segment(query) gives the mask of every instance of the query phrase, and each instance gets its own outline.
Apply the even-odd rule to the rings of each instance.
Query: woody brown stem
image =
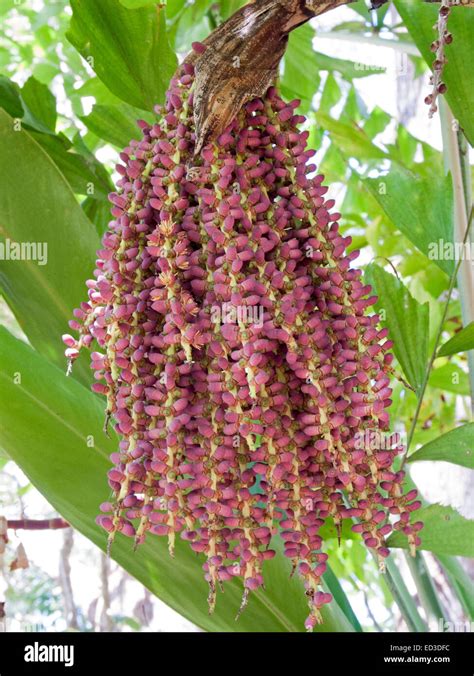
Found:
[[[356,0],[254,0],[240,9],[216,29],[188,55],[186,61],[193,63],[195,71],[194,112],[196,133],[195,156],[199,155],[204,146],[217,138],[236,116],[246,102],[254,98],[262,97],[275,80],[279,63],[285,52],[290,32],[315,17],[336,8],[350,4]],[[383,5],[388,0],[375,0],[373,8]],[[449,0],[423,0],[427,2],[449,2]],[[474,0],[469,0],[468,6],[474,6]],[[456,0],[451,0],[450,4],[457,5]]]
[[[7,528],[11,530],[53,530],[65,528],[69,528],[70,524],[61,518],[55,518],[51,519],[34,520],[30,519],[7,520]]]
[[[335,8],[351,3],[356,0],[255,0],[239,10],[209,35],[201,46],[188,56],[186,60],[193,63],[195,68],[194,114],[196,130],[195,156],[209,142],[216,139],[232,120],[247,101],[264,95],[275,79],[279,63],[284,54],[290,32],[312,18]]]

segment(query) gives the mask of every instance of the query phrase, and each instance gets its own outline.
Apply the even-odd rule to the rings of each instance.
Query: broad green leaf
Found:
[[[474,621],[474,596],[472,580],[459,561],[454,557],[443,555],[438,555],[437,558],[448,574],[448,576],[455,589],[468,617]]]
[[[324,86],[319,104],[319,108],[328,112],[329,112],[336,103],[338,103],[341,97],[341,90],[333,74],[332,73],[328,73]]]
[[[314,35],[313,29],[309,25],[304,25],[295,32],[290,35],[283,63],[283,75],[281,79],[281,86],[282,92],[285,96],[292,97],[296,96],[301,99],[305,110],[310,109],[312,99],[318,89],[321,80],[318,69],[315,66],[315,53],[313,49],[312,42]]]
[[[472,322],[457,333],[441,347],[437,355],[438,357],[447,356],[474,349],[474,322]]]
[[[372,111],[363,126],[365,133],[371,138],[373,138],[384,131],[393,118],[381,108],[376,106]]]
[[[30,131],[30,137],[35,140],[50,157],[64,176],[74,192],[79,195],[92,195],[106,199],[108,194],[113,188],[110,178],[102,170],[101,166],[94,157],[87,158],[73,150],[71,142],[62,134],[56,136]]]
[[[32,75],[39,81],[47,85],[51,83],[54,78],[61,72],[58,65],[47,62],[37,62],[32,69]],[[31,62],[31,58],[25,58],[25,61]]]
[[[15,83],[5,78],[0,78],[0,106],[10,115],[21,120],[21,124],[49,155],[64,175],[75,193],[83,195],[91,194],[96,197],[105,199],[113,187],[108,174],[97,160],[86,148],[82,148],[81,152],[76,152],[68,138],[62,133],[57,135],[53,133],[56,117],[55,99],[46,86],[31,77],[26,83],[21,92]]]
[[[347,79],[351,79],[373,75],[374,71],[367,71],[358,64],[350,61],[330,56],[313,49],[313,40],[316,35],[313,29],[309,24],[305,24],[290,34],[289,40],[283,63],[283,76],[281,80],[281,86],[283,93],[292,96],[296,95],[308,103],[310,103],[319,86],[321,71],[338,72]]]
[[[30,77],[26,82],[21,91],[22,100],[33,114],[35,118],[42,122],[47,128],[54,132],[57,118],[56,109],[56,102],[55,98],[46,85],[43,84],[33,77]]]
[[[72,140],[72,147],[79,155],[83,157],[87,165],[96,176],[103,187],[107,195],[115,187],[112,181],[111,176],[105,165],[98,161],[93,152],[89,148],[84,139],[85,138],[77,131]],[[97,197],[97,191],[93,191],[93,196]]]
[[[329,184],[344,180],[347,170],[347,161],[335,143],[331,143],[325,153],[320,163],[320,169]]]
[[[472,66],[472,46],[474,42],[474,13],[470,8],[454,7],[449,15],[449,31],[454,35],[454,40],[446,49],[447,62],[443,71],[443,80],[447,85],[446,99],[455,117],[464,131],[471,145],[474,145],[474,118],[471,113],[474,108],[474,70]],[[439,7],[429,5],[425,2],[413,2],[413,0],[395,0],[395,5],[404,23],[425,60],[431,69],[434,59],[434,54],[430,51],[430,46],[435,38],[436,34],[433,27],[437,19]]]
[[[361,632],[363,631],[358,619],[353,610],[349,600],[340,583],[336,575],[329,564],[324,575],[324,580],[334,598],[356,631]]]
[[[349,80],[357,78],[367,77],[379,73],[384,73],[386,69],[382,68],[376,70],[366,67],[362,64],[348,60],[330,56],[316,50],[315,55],[315,63],[319,71],[338,71],[344,78]]]
[[[246,4],[247,4],[247,0],[220,0],[219,4],[219,8],[222,19],[227,19],[241,7]],[[170,0],[173,2],[180,1],[178,0]]]
[[[470,391],[469,378],[468,374],[455,364],[449,363],[433,370],[429,378],[428,384],[432,387],[465,396],[470,396]]]
[[[111,212],[111,205],[109,201],[99,200],[90,197],[88,197],[81,202],[81,206],[88,218],[94,225],[99,236],[102,237],[106,230],[107,230],[108,224],[112,219]]]
[[[318,110],[315,115],[318,122],[324,129],[328,131],[332,142],[347,156],[354,157],[361,161],[372,159],[381,159],[388,158],[387,153],[372,142],[364,130],[355,123],[343,122],[334,119],[328,114]]]
[[[183,4],[180,0],[173,0],[167,3],[167,15],[172,17],[170,22],[169,39],[177,52],[188,53],[192,48],[193,41],[203,41],[209,34],[212,30],[212,24],[209,17],[210,14],[217,19],[217,14],[218,6],[211,0],[194,0],[193,3],[187,3]]]
[[[434,504],[419,509],[412,517],[414,521],[420,521],[424,522],[424,529],[420,532],[421,544],[420,549],[431,551],[437,554],[441,554],[470,557],[474,557],[474,520],[466,519],[453,508]],[[400,532],[394,532],[388,539],[387,543],[388,547],[403,548],[409,548],[406,536]]]
[[[166,30],[165,11],[163,5],[148,6],[135,9],[128,9],[117,0],[101,0],[99,4],[94,0],[71,0],[73,15],[67,35],[69,40],[89,63],[99,77],[115,95],[126,102],[139,108],[151,111],[156,103],[162,103],[171,77],[177,66],[176,56],[169,46]]]
[[[128,9],[136,9],[142,7],[152,6],[157,4],[155,0],[119,0],[122,5]]]
[[[0,75],[0,106],[5,110],[14,118],[22,118],[24,114],[24,110],[22,104],[18,85],[5,76]]]
[[[107,456],[116,449],[118,438],[108,439],[102,431],[104,412],[101,400],[22,343],[13,338],[5,329],[0,329],[0,402],[3,411],[0,443],[55,509],[78,530],[103,550],[106,546],[106,534],[94,523],[99,504],[110,496],[106,473],[111,464]],[[251,595],[248,606],[236,623],[235,618],[242,598],[242,584],[236,580],[226,585],[224,595],[219,594],[215,613],[209,616],[207,608],[207,585],[203,578],[202,557],[196,555],[187,543],[177,538],[175,559],[168,555],[166,538],[150,537],[134,554],[132,540],[119,535],[112,548],[112,557],[129,572],[166,603],[189,620],[206,630],[240,632],[251,631],[290,632],[304,631],[303,625],[307,612],[304,590],[296,575],[290,579],[291,565],[280,552],[266,567],[266,591],[259,590]],[[334,601],[323,613],[325,622],[318,631],[352,631],[352,626]],[[15,371],[21,371],[21,384],[15,385],[12,376]]]
[[[440,252],[443,244],[453,242],[453,204],[452,181],[450,176],[424,179],[393,164],[389,173],[376,179],[366,179],[364,183],[393,223],[418,249],[436,263],[445,272],[450,275],[454,268],[454,260],[445,258]]]
[[[96,101],[96,104],[109,105],[117,105],[122,103],[121,99],[113,94],[97,76],[88,78],[79,88],[74,89],[74,93],[82,98],[90,96],[94,97]]]
[[[405,166],[411,167],[414,161],[421,142],[411,134],[410,134],[404,126],[398,125],[396,136],[395,144],[387,144],[387,149],[388,147],[392,159]]]
[[[367,112],[365,104],[354,84],[351,84],[342,110],[339,117],[339,121],[352,126],[356,125],[362,127],[367,116]]]
[[[26,101],[22,96],[23,92],[15,82],[3,76],[0,76],[0,106],[11,116],[22,120],[22,124],[28,128],[48,134],[52,133],[51,129],[30,109],[26,102],[28,99],[32,105],[36,107],[40,115],[45,115],[47,120],[51,121],[52,117],[52,104],[55,108],[54,98],[47,88],[39,82],[33,77],[25,84],[26,90]],[[43,102],[39,100],[42,95],[45,100]],[[51,97],[54,101],[51,105]]]
[[[120,148],[127,146],[132,139],[141,137],[141,133],[136,123],[137,119],[143,117],[138,110],[125,104],[115,105],[98,105],[96,104],[89,115],[81,118],[82,122],[95,134],[100,138]]]
[[[16,6],[15,4],[15,0],[0,0],[0,17],[2,17],[9,13]]]
[[[92,273],[99,240],[93,226],[84,214],[69,185],[50,157],[25,130],[15,132],[12,119],[0,109],[0,173],[3,177],[0,186],[0,237],[2,243],[29,243],[33,248],[30,260],[4,260],[0,272],[0,284],[2,291],[18,322],[33,346],[50,360],[63,367],[64,361],[61,335],[69,330],[68,323],[73,311],[87,295],[84,281]],[[77,363],[77,372],[90,380],[90,374],[88,366]],[[37,264],[46,257],[46,265]]]
[[[474,469],[474,423],[470,423],[454,429],[431,441],[409,456],[408,462],[425,461],[434,461],[439,460],[449,462],[473,469]]]
[[[331,540],[331,539],[336,540],[340,538],[342,540],[356,540],[360,537],[352,531],[352,522],[348,519],[343,520],[342,525],[339,532],[332,519],[328,517],[319,532],[324,541]]]
[[[389,328],[389,338],[394,341],[393,350],[403,370],[408,381],[418,394],[420,392],[427,363],[428,353],[429,317],[429,307],[427,303],[422,305],[415,300],[401,281],[376,264],[371,264],[367,267],[365,275],[378,297],[376,308],[377,312],[381,314],[381,323]]]

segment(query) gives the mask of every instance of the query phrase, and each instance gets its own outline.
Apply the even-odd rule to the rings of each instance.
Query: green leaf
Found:
[[[55,98],[46,85],[43,84],[32,76],[26,82],[21,91],[21,96],[23,101],[34,116],[38,120],[47,128],[54,132],[55,130],[57,116],[56,109],[56,102]]]
[[[169,46],[166,30],[165,11],[162,5],[148,6],[135,9],[128,9],[117,0],[101,0],[99,4],[94,0],[71,0],[73,15],[67,37],[70,41],[93,68],[98,76],[114,94],[127,103],[142,109],[151,111],[156,103],[162,103],[171,77],[177,66],[176,56]]]
[[[104,199],[113,188],[109,177],[101,171],[102,167],[93,156],[87,158],[73,150],[71,142],[62,134],[57,136],[30,131],[30,137],[36,141],[50,157],[64,176],[75,193],[79,195],[91,194]]]
[[[363,126],[365,133],[371,138],[373,138],[384,131],[388,125],[389,125],[393,118],[380,107],[376,106],[372,111]]]
[[[450,431],[431,441],[409,456],[408,462],[425,461],[435,461],[439,460],[449,462],[469,468],[474,470],[474,423],[469,423]]]
[[[142,7],[152,6],[157,4],[155,0],[119,0],[122,5],[128,9],[136,9]]]
[[[317,51],[315,54],[315,60],[318,70],[337,71],[346,79],[350,80],[356,78],[367,77],[379,73],[384,73],[386,69],[382,68],[375,70],[370,67],[368,68],[359,63],[326,55],[326,54]]]
[[[474,322],[472,322],[457,333],[441,347],[437,355],[438,357],[447,356],[474,349]]]
[[[470,396],[470,391],[469,378],[468,374],[455,364],[449,363],[433,370],[429,378],[428,384],[432,387],[465,396]]]
[[[446,56],[448,61],[443,70],[443,80],[447,86],[446,98],[454,116],[459,122],[471,145],[474,145],[474,118],[471,112],[474,108],[474,70],[472,66],[472,46],[474,42],[474,13],[471,9],[462,7],[454,7],[449,17],[449,30],[454,37],[453,43],[446,48]],[[410,0],[395,0],[395,5],[404,23],[428,65],[432,67],[434,55],[429,48],[436,36],[433,27],[437,20],[439,7],[429,5],[425,2],[414,2]]]
[[[33,346],[49,359],[64,367],[64,360],[61,334],[68,332],[68,323],[73,311],[86,296],[84,281],[93,271],[95,255],[99,240],[93,226],[82,211],[69,185],[50,157],[26,131],[14,131],[13,120],[0,109],[0,172],[3,178],[0,187],[1,242],[30,243],[36,247],[36,260],[7,260],[2,263],[0,274],[0,287],[18,322]],[[79,364],[76,373],[81,373],[90,381],[89,367]],[[47,253],[47,264],[39,265],[37,260]]]
[[[320,110],[314,114],[318,122],[324,129],[328,131],[332,142],[347,156],[356,158],[360,161],[371,159],[383,159],[388,157],[386,152],[374,144],[367,135],[365,131],[354,122],[344,122],[335,119],[328,114],[324,113]]]
[[[208,12],[214,14],[217,10],[217,5],[211,0],[195,0],[191,3],[184,3],[180,0],[171,0],[167,5],[167,16],[171,17],[171,27],[169,31],[169,38],[176,51],[186,53],[191,50],[192,42],[196,41],[201,42],[208,36],[212,29],[211,23],[209,19]]]
[[[125,104],[115,105],[98,105],[96,104],[88,116],[81,117],[82,122],[95,134],[100,138],[120,148],[127,146],[131,139],[138,138],[141,134],[136,122],[142,116],[138,110]]]
[[[86,199],[82,201],[81,206],[89,220],[93,223],[99,236],[102,237],[107,229],[108,225],[112,218],[111,213],[111,206],[109,201],[98,200],[89,196]]]
[[[324,86],[319,104],[319,108],[328,112],[338,103],[341,97],[341,90],[333,74],[332,73],[328,73]]]
[[[23,93],[15,82],[3,76],[0,76],[0,107],[4,109],[11,117],[21,119],[23,125],[30,129],[34,129],[47,134],[52,134],[51,129],[40,119],[35,114],[29,107],[22,95]],[[32,105],[36,107],[39,114],[44,114],[51,122],[51,105],[55,107],[55,99],[46,87],[33,78],[29,78],[32,81],[26,89],[26,96]],[[41,95],[44,100],[40,102]],[[47,93],[44,91],[43,87],[46,89]],[[53,99],[52,105],[50,97]]]
[[[378,265],[371,264],[367,267],[365,275],[378,297],[375,308],[380,314],[383,310],[381,323],[389,328],[389,336],[394,342],[393,350],[403,370],[408,381],[418,394],[421,389],[428,357],[429,313],[429,307],[428,303],[421,304],[413,298],[403,283]]]
[[[72,148],[85,159],[87,165],[96,176],[98,181],[102,184],[107,196],[110,191],[115,189],[114,183],[113,183],[109,172],[105,165],[98,161],[94,154],[89,148],[84,138],[78,131],[72,139]],[[93,195],[97,198],[96,190],[94,190]],[[71,143],[68,138],[68,143]]]
[[[283,76],[281,80],[281,87],[284,94],[288,96],[297,96],[305,101],[307,109],[319,86],[321,71],[338,72],[345,78],[349,80],[374,74],[374,71],[366,70],[356,63],[330,56],[313,49],[313,41],[316,35],[314,30],[309,24],[305,24],[290,34],[289,40],[283,63]]]
[[[117,105],[121,103],[120,99],[112,93],[98,77],[95,76],[88,79],[78,88],[74,89],[74,93],[81,97],[87,97],[91,96],[95,98],[96,104],[113,105]]]
[[[230,17],[234,13],[242,6],[246,4],[246,0],[220,0],[219,4],[221,14],[224,20]]]
[[[4,329],[0,329],[0,402],[3,410],[0,443],[55,509],[78,530],[103,550],[106,546],[106,534],[94,523],[99,504],[108,498],[107,472],[111,465],[107,456],[117,448],[118,438],[108,439],[102,429],[104,417],[102,400],[42,358],[29,347],[14,338]],[[296,576],[290,579],[291,563],[280,553],[266,564],[266,591],[258,590],[250,596],[248,607],[236,623],[235,618],[242,598],[242,584],[236,580],[226,584],[224,595],[219,595],[215,613],[209,616],[207,606],[207,585],[203,578],[202,557],[195,554],[186,542],[177,537],[175,559],[168,555],[166,538],[150,537],[134,554],[132,540],[119,535],[112,548],[112,557],[163,601],[192,622],[209,631],[243,632],[247,631],[302,632],[307,609],[303,586]],[[335,602],[323,611],[325,622],[318,631],[352,631],[352,626]],[[15,371],[22,371],[22,383],[15,386],[12,376]]]
[[[320,76],[318,70],[315,66],[315,54],[312,45],[312,41],[314,37],[314,31],[310,26],[304,25],[295,32],[290,35],[283,63],[283,75],[281,79],[281,86],[283,94],[289,97],[296,96],[301,99],[305,105],[306,110],[310,108],[312,99],[318,89],[320,81]],[[302,64],[306,65],[302,69]]]
[[[458,595],[460,601],[469,619],[474,620],[474,597],[471,579],[459,561],[454,557],[443,555],[438,555],[437,558],[445,570]]]
[[[393,164],[388,174],[375,179],[366,179],[364,183],[393,223],[418,249],[432,260],[445,272],[450,276],[454,268],[454,260],[446,260],[439,253],[439,242],[453,242],[453,204],[452,181],[450,176],[435,178],[422,178]]]
[[[353,126],[361,124],[362,126],[367,116],[367,112],[365,104],[353,83],[349,89],[342,111],[341,110],[339,121],[349,124]]]
[[[333,539],[350,540],[356,540],[360,537],[352,531],[352,521],[347,519],[342,521],[342,525],[339,531],[332,518],[325,519],[325,522],[319,532],[324,542],[325,541]]]
[[[56,114],[55,99],[45,85],[30,77],[21,92],[13,81],[0,77],[0,106],[9,114],[19,113],[21,108],[21,114],[15,116],[22,119],[22,125],[50,156],[61,171],[75,192],[82,195],[91,194],[98,198],[106,199],[108,194],[113,188],[109,175],[92,154],[82,145],[79,152],[75,152],[73,145],[63,133],[55,135]]]
[[[326,180],[329,184],[343,180],[345,178],[347,170],[347,161],[335,143],[331,143],[325,153],[320,164],[320,170],[325,175]]]
[[[421,544],[420,549],[431,551],[437,554],[444,554],[458,556],[474,557],[474,520],[466,519],[453,508],[435,504],[420,508],[413,516],[413,520],[424,522],[424,529],[420,532]],[[400,532],[395,532],[388,538],[387,546],[398,548],[409,548],[406,536]]]
[[[343,611],[349,621],[357,632],[361,632],[363,631],[358,619],[353,610],[349,600],[332,568],[328,565],[323,579],[333,597],[337,602],[339,606]]]

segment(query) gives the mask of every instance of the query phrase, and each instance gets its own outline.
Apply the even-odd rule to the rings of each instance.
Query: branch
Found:
[[[239,10],[210,34],[203,43],[194,44],[194,51],[189,54],[186,61],[193,64],[195,68],[194,114],[196,133],[195,156],[209,142],[216,139],[236,116],[246,102],[264,95],[276,78],[279,63],[285,52],[290,32],[312,18],[333,9],[351,3],[356,0],[255,0]]]
[[[246,102],[264,95],[276,78],[279,63],[285,52],[290,32],[315,17],[329,11],[352,3],[357,0],[253,0],[239,10],[210,34],[203,43],[194,43],[194,49],[185,60],[195,66],[194,116],[196,133],[195,155],[199,154],[204,146],[218,137],[236,116]],[[452,5],[474,6],[474,0],[449,0]],[[389,0],[373,0],[372,10],[384,5]],[[423,0],[427,2],[440,2],[443,0]]]
[[[8,520],[7,523],[7,528],[11,530],[29,530],[33,531],[38,530],[52,530],[66,528],[70,528],[70,524],[61,518],[54,518],[52,519],[34,520],[30,519]]]

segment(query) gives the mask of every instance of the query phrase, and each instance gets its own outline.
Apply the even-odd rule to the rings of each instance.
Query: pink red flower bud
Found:
[[[70,362],[95,341],[99,347],[90,360],[97,381],[92,389],[106,398],[107,419],[114,419],[121,441],[108,476],[115,500],[102,504],[98,521],[112,540],[117,532],[133,538],[140,545],[150,534],[167,537],[171,555],[179,535],[205,556],[204,571],[209,587],[209,607],[213,610],[219,585],[237,576],[244,580],[244,606],[249,593],[262,587],[266,561],[276,554],[269,546],[280,524],[285,553],[303,580],[309,607],[308,630],[322,621],[321,608],[332,599],[320,586],[328,555],[321,553],[323,524],[339,535],[344,518],[358,520],[352,527],[382,558],[388,554],[384,538],[391,531],[387,513],[395,514],[393,527],[406,533],[411,547],[418,546],[421,522],[411,523],[410,514],[421,506],[414,491],[402,495],[403,474],[389,470],[401,448],[372,448],[367,439],[387,432],[391,369],[385,330],[377,330],[378,317],[366,314],[374,299],[350,265],[357,255],[345,253],[351,239],[340,236],[333,200],[326,200],[322,175],[314,176],[315,167],[306,162],[314,154],[304,148],[308,135],[297,128],[304,118],[294,114],[298,102],[284,103],[274,88],[246,105],[220,137],[194,158],[193,65],[187,60],[171,82],[165,109],[157,125],[140,124],[143,139],[131,142],[120,156],[118,191],[110,196],[113,218],[98,255],[96,278],[88,283],[89,301],[75,312],[71,327],[80,334],[78,341],[68,334],[63,337]],[[207,48],[194,42],[195,59]]]

